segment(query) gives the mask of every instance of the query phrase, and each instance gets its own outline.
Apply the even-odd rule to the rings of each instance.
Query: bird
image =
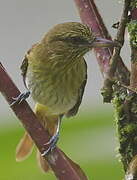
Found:
[[[27,89],[27,92],[19,95],[18,97],[14,98],[12,105],[16,104],[18,102],[20,103],[30,95],[33,99],[35,103],[35,112],[38,119],[42,125],[49,133],[51,137],[48,143],[50,146],[48,150],[44,155],[45,155],[54,149],[59,138],[59,133],[61,121],[64,116],[68,117],[75,116],[79,110],[87,80],[87,65],[85,60],[83,56],[93,48],[99,47],[104,48],[116,46],[118,45],[113,41],[99,37],[95,37],[92,31],[88,26],[78,22],[64,22],[66,23],[57,24],[50,30],[45,34],[41,41],[33,45],[31,49],[26,53],[24,58],[22,62],[21,69],[22,74],[24,83]],[[22,161],[31,153],[34,142],[26,131],[24,135],[19,143],[16,150],[16,161]],[[48,163],[38,151],[38,160],[40,165],[42,169],[46,172],[50,169]]]

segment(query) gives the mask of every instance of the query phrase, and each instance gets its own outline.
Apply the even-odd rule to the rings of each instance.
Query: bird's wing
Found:
[[[21,75],[23,76],[23,81],[26,88],[27,88],[25,80],[26,79],[26,75],[28,66],[28,61],[27,56],[25,56],[20,67],[21,71]]]
[[[79,94],[77,102],[72,109],[69,110],[66,115],[67,117],[74,116],[76,115],[79,109],[80,104],[81,104],[84,92],[85,87],[87,82],[87,65],[84,59],[85,65],[85,70],[86,72],[85,77],[83,81],[79,90]]]
[[[23,76],[23,81],[26,88],[27,88],[26,81],[25,82],[26,76],[28,65],[28,58],[27,57],[30,53],[34,47],[37,47],[35,46],[39,43],[35,44],[27,51],[27,53],[24,58],[20,67],[21,71],[21,75]]]

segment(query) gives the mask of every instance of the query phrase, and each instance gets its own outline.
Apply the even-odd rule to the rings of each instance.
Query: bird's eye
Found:
[[[75,37],[68,37],[64,38],[60,37],[55,39],[54,40],[58,41],[56,40],[61,41],[65,41],[69,43],[76,44],[76,45],[79,44],[87,43],[88,42],[84,39],[78,36],[73,36]]]
[[[75,36],[77,37],[71,37],[70,40],[71,42],[76,44],[79,43],[83,42],[83,39],[79,37]]]

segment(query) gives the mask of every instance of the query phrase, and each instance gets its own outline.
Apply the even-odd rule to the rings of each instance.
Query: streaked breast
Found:
[[[52,64],[52,68],[50,65],[46,65],[46,67],[42,66],[36,67],[29,66],[28,68],[27,75],[27,82],[29,90],[31,91],[32,97],[35,101],[48,107],[49,111],[53,114],[61,114],[65,113],[71,109],[76,103],[79,95],[79,89],[85,77],[86,73],[86,70],[85,63],[82,58],[79,62],[75,63],[71,66],[65,67],[58,63],[54,64]]]

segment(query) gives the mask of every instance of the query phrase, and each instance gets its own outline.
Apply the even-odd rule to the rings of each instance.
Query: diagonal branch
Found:
[[[108,90],[106,91],[111,93],[106,95],[110,97],[109,101],[105,101],[108,102],[112,101],[111,100],[113,91],[112,88],[112,87],[114,80],[115,74],[118,67],[119,58],[122,46],[123,46],[124,42],[125,29],[128,21],[128,13],[130,6],[130,0],[125,0],[124,5],[123,11],[120,22],[118,30],[116,36],[115,40],[119,42],[122,45],[118,47],[115,47],[113,53],[113,54],[110,61],[110,65],[109,69],[107,73],[107,75],[104,82],[104,86],[103,89],[106,90]],[[105,97],[104,97],[105,99],[107,98]]]
[[[31,137],[35,143],[40,152],[42,153],[48,149],[48,145],[44,145],[49,141],[49,135],[47,131],[45,131],[45,130],[37,119],[37,118],[25,100],[21,104],[17,104],[11,107],[14,112],[18,118],[22,123],[24,127]],[[60,149],[56,147],[47,157],[45,157],[54,172],[54,173],[59,180],[67,180],[68,178],[72,180],[87,180],[87,178],[84,173],[76,163],[75,163],[66,156]],[[0,62],[0,91],[10,105],[12,101],[12,97],[17,97],[20,93],[20,92],[15,85],[9,76],[4,68]]]
[[[125,30],[128,20],[128,13],[130,5],[130,0],[125,0],[123,11],[119,26],[116,36],[115,40],[119,42],[120,42],[121,46],[117,47],[114,48],[114,52],[110,62],[110,68],[108,74],[108,76],[111,80],[111,78],[115,78],[114,77],[116,70],[119,59],[121,49],[124,43],[124,40]]]
[[[127,172],[126,180],[131,180],[136,179],[137,175],[137,125],[136,121],[137,115],[137,95],[133,91],[127,90],[126,86],[131,83],[131,87],[136,88],[137,82],[137,43],[136,39],[137,39],[136,31],[137,27],[137,22],[133,25],[135,32],[133,39],[136,46],[132,55],[136,59],[132,59],[131,70],[131,81],[130,78],[130,74],[129,72],[123,63],[119,56],[118,58],[120,49],[116,50],[118,55],[116,61],[117,61],[115,65],[115,58],[114,60],[114,70],[112,67],[112,77],[115,73],[116,80],[121,81],[123,85],[116,83],[111,91],[111,94],[113,91],[113,104],[115,109],[115,113],[116,119],[115,121],[119,140],[119,152],[121,155],[121,161],[123,165],[124,171]],[[74,0],[79,11],[82,22],[86,24],[91,28],[95,35],[103,37],[108,38],[110,37],[107,31],[100,15],[95,5],[94,0]],[[110,60],[112,55],[112,49],[95,49],[96,54],[98,62],[102,72],[107,76],[111,68]],[[131,9],[129,6],[130,0],[125,0],[125,4],[123,11],[124,21],[122,18],[120,27],[118,34],[117,34],[119,38],[119,32],[122,36],[122,42],[124,36],[125,26],[127,14],[127,11]],[[133,8],[131,12],[131,16],[133,20],[137,20],[137,8]],[[112,87],[113,81],[112,84],[110,82],[109,86]],[[136,1],[131,2],[136,5]],[[106,92],[106,96],[107,94],[110,92]],[[116,69],[116,74],[115,72]]]
[[[112,39],[109,33],[97,8],[94,2],[94,0],[74,0],[75,3],[80,15],[82,22],[90,27],[95,35],[96,36],[98,36],[109,39]],[[105,75],[107,75],[108,72],[110,67],[110,60],[112,55],[113,49],[114,48],[96,48],[94,49],[95,51],[96,57],[101,70],[104,74]],[[129,78],[130,74],[128,70],[124,64],[120,56],[118,59],[118,67],[116,75],[120,81],[127,85],[129,84]],[[125,75],[125,74],[127,74],[126,78]]]

